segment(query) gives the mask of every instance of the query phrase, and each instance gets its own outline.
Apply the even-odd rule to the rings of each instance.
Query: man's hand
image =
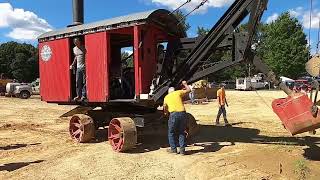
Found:
[[[182,86],[183,84],[184,88],[187,92],[187,93],[191,92],[191,90],[186,81],[182,81]]]
[[[163,112],[165,116],[168,116],[169,113],[168,108],[166,104],[164,104],[163,107]]]
[[[71,71],[73,69],[73,65],[71,65],[70,68]]]
[[[186,81],[182,81],[182,85],[185,86],[187,86],[188,85]]]

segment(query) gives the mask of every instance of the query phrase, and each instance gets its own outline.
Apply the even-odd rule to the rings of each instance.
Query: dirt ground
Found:
[[[189,180],[224,179],[312,179],[320,179],[320,136],[305,134],[293,137],[285,130],[271,108],[271,103],[274,98],[285,97],[284,93],[276,91],[243,92],[233,91],[226,91],[230,106],[227,110],[232,127],[216,127],[212,125],[217,111],[216,101],[201,105],[187,105],[187,111],[193,114],[198,121],[200,132],[191,141],[187,148],[189,155],[184,156],[168,154],[166,151],[168,139],[164,136],[150,136],[142,138],[143,144],[137,146],[137,148],[127,153],[114,153],[105,138],[105,133],[102,129],[98,134],[99,139],[95,142],[84,144],[77,144],[70,139],[67,129],[68,125],[68,119],[59,119],[60,115],[75,107],[69,106],[60,106],[43,102],[37,97],[26,100],[11,98],[0,97],[0,179],[148,179],[185,179]]]

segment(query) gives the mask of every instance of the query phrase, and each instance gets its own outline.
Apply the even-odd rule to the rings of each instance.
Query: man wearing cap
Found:
[[[164,98],[164,102],[163,107],[165,115],[169,114],[168,129],[168,138],[170,146],[169,153],[178,153],[177,149],[177,145],[178,143],[180,147],[179,154],[184,155],[185,155],[186,140],[185,129],[186,131],[187,118],[185,109],[182,98],[191,91],[186,81],[183,81],[182,84],[184,88],[181,90],[176,90],[172,87],[170,87],[168,91],[168,95]],[[176,142],[176,137],[178,137],[179,141],[179,143]]]
[[[220,125],[219,121],[221,114],[223,114],[223,118],[224,118],[225,125],[229,125],[228,121],[227,121],[225,105],[228,107],[228,104],[226,99],[225,88],[225,83],[224,85],[223,83],[219,85],[220,89],[217,92],[217,100],[219,108],[216,120],[216,125]]]

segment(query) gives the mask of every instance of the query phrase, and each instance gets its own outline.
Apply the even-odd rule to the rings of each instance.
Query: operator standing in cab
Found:
[[[86,81],[85,62],[85,58],[86,50],[84,46],[82,44],[79,38],[75,38],[73,41],[75,45],[75,46],[73,49],[74,57],[75,55],[74,60],[70,67],[70,69],[74,69],[76,64],[76,91],[77,95],[74,99],[74,101],[80,101],[78,100],[84,101],[86,98]]]
[[[226,97],[225,88],[225,83],[224,85],[223,83],[219,85],[219,89],[220,88],[217,92],[217,100],[219,109],[218,112],[216,119],[216,125],[220,125],[219,120],[222,113],[223,115],[224,121],[226,126],[230,126],[230,124],[228,122],[226,112],[225,106],[229,107],[228,106],[228,105]]]
[[[183,81],[182,84],[185,87],[181,90],[177,90],[177,91],[172,87],[170,87],[168,91],[168,95],[164,98],[164,102],[163,106],[165,116],[169,113],[168,130],[168,140],[170,145],[170,149],[167,151],[170,153],[178,153],[182,155],[185,155],[186,140],[186,136],[185,132],[187,124],[187,118],[185,109],[182,98],[191,91],[186,81]],[[180,147],[179,152],[177,150],[177,145],[178,143]],[[178,137],[179,141],[179,143],[176,142],[176,137]]]

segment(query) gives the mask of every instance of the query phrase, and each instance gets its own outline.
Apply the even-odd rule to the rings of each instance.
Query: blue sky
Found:
[[[36,44],[35,38],[39,33],[53,29],[57,29],[65,27],[72,22],[71,0],[0,0],[0,43],[11,41],[21,41]],[[173,9],[187,0],[121,0],[117,1],[103,0],[85,0],[85,22],[90,22],[141,11],[160,8]],[[307,35],[309,31],[309,20],[310,0],[269,0],[268,9],[265,13],[262,22],[270,22],[283,12],[289,11],[298,18],[301,23],[305,25],[305,31]],[[209,28],[217,21],[234,0],[209,0],[209,2],[201,9],[187,18],[192,28],[188,32],[188,36],[195,36],[196,32],[197,26],[201,26]],[[320,0],[313,0],[313,16],[311,32],[311,43],[314,53],[317,40],[318,24],[318,20],[320,16]],[[202,0],[192,0],[189,6],[187,6],[183,9],[186,13]]]

